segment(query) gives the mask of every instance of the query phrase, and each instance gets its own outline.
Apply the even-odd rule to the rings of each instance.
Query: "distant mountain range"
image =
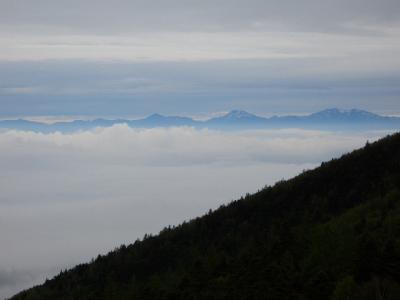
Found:
[[[305,129],[340,130],[350,130],[355,129],[359,130],[368,129],[400,129],[400,117],[381,116],[367,111],[355,109],[347,110],[342,110],[333,108],[302,116],[291,115],[287,116],[262,117],[240,110],[233,110],[222,116],[212,118],[202,121],[180,116],[165,116],[158,114],[153,114],[145,118],[136,120],[122,119],[109,119],[77,120],[65,122],[58,122],[50,124],[21,119],[0,121],[0,128],[7,129],[26,130],[38,132],[71,132],[83,130],[89,130],[98,127],[108,127],[118,124],[126,124],[131,127],[136,128],[175,127],[186,126],[200,128],[220,129],[225,130],[256,129],[300,128]]]

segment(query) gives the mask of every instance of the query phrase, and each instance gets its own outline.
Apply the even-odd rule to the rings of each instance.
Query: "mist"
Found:
[[[166,226],[178,224],[241,197],[247,192],[252,193],[283,178],[289,178],[322,162],[364,145],[367,140],[373,141],[389,132],[340,133],[292,129],[225,132],[209,130],[197,130],[189,127],[171,128],[135,129],[122,124],[111,127],[69,134],[54,133],[50,134],[16,131],[0,132],[0,166],[2,173],[0,184],[0,231],[2,250],[0,257],[0,297],[7,297],[20,290],[42,282],[64,269],[89,260],[100,253],[104,254],[122,244],[130,244],[147,233],[156,233]]]

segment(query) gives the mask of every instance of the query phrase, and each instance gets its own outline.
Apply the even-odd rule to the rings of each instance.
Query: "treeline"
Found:
[[[156,236],[148,236],[128,246],[122,246],[104,256],[99,256],[90,263],[79,265],[38,286],[14,296],[13,300],[29,299],[92,300],[110,299],[269,299],[354,299],[400,299],[400,133],[385,138],[337,159],[324,163],[314,170],[305,172],[290,180],[280,182],[257,193],[243,198],[177,227],[164,229]]]

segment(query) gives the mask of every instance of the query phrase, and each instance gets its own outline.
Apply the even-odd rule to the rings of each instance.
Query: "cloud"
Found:
[[[242,109],[261,114],[309,113],[332,107],[364,109],[383,114],[393,114],[399,111],[400,76],[396,61],[391,62],[389,56],[383,55],[369,63],[367,56],[358,55],[357,58],[317,59],[247,60],[225,60],[202,62],[143,62],[139,63],[64,61],[20,62],[0,62],[0,101],[2,108],[0,113],[1,117],[43,115],[80,115],[114,117],[138,117],[155,113],[189,115],[203,112],[228,111],[234,109]]]
[[[64,166],[64,161],[57,161],[58,156],[75,163],[96,164],[100,161],[104,164],[116,164],[138,166],[182,166],[204,164],[231,165],[262,163],[317,163],[327,157],[334,156],[346,149],[351,149],[362,144],[365,139],[364,135],[357,136],[337,135],[325,132],[299,130],[295,129],[230,132],[215,131],[206,129],[198,130],[188,127],[141,129],[131,128],[124,124],[71,134],[54,133],[48,134],[30,132],[10,131],[1,134],[0,141],[4,151],[3,153],[10,158],[2,161],[2,166],[8,168],[16,165],[21,158],[31,158],[30,163],[18,166],[24,168],[30,168],[30,164],[37,164],[45,168],[47,163],[51,168]],[[67,168],[72,166],[68,164]]]
[[[0,0],[0,99],[2,115],[102,115],[106,113],[120,116],[127,112],[142,115],[160,111],[160,106],[167,113],[178,114],[229,110],[233,107],[258,111],[264,113],[293,111],[310,112],[334,106],[369,109],[393,113],[398,113],[400,54],[400,6],[397,0],[303,1],[250,0],[188,1],[105,1],[50,1]],[[298,100],[303,102],[299,109]]]
[[[54,30],[70,32],[101,32],[108,32],[114,34],[139,31],[158,31],[162,29],[169,31],[188,31],[221,30],[225,31],[262,28],[272,30],[305,31],[337,31],[350,30],[357,25],[384,25],[398,23],[400,11],[400,6],[396,0],[384,0],[380,1],[368,0],[329,0],[325,1],[311,0],[303,0],[295,3],[289,0],[239,0],[195,1],[173,0],[168,2],[160,0],[145,1],[139,0],[134,1],[122,0],[110,2],[106,0],[64,1],[39,0],[34,2],[25,0],[2,0],[0,8],[0,19],[3,26],[17,26],[17,29],[30,27],[34,30],[49,31]]]
[[[369,35],[354,33],[347,34],[337,33],[293,32],[239,30],[234,32],[220,31],[209,32],[199,31],[192,32],[158,31],[148,33],[140,32],[130,34],[106,35],[81,34],[77,35],[55,33],[51,34],[14,34],[10,32],[0,33],[0,43],[2,50],[0,54],[0,60],[11,61],[70,59],[78,59],[96,61],[196,61],[245,59],[268,59],[273,60],[315,58],[336,59],[349,57],[360,60],[358,56],[379,58],[380,62],[386,61],[379,55],[386,53],[392,61],[399,48],[398,40],[400,33],[400,28],[377,28],[375,34]]]
[[[123,243],[130,243],[147,233],[156,233],[166,225],[175,224],[202,214],[248,192],[253,192],[280,179],[290,177],[325,160],[365,144],[367,138],[371,141],[383,136],[386,132],[370,132],[346,134],[293,129],[285,130],[264,130],[229,132],[183,128],[134,129],[124,125],[116,125],[109,128],[103,128],[71,134],[54,133],[50,134],[16,131],[0,132],[0,166],[2,173],[0,184],[0,235],[2,239],[2,251],[0,255],[0,297],[9,296],[17,291],[39,283],[63,269],[88,260],[100,253],[104,253]]]
[[[187,1],[175,0],[166,2],[160,0],[146,1],[120,1],[116,3],[104,0],[68,1],[48,1],[5,0],[0,2],[0,60],[14,61],[68,59],[79,59],[97,61],[196,61],[239,59],[335,58],[351,57],[350,62],[361,55],[365,57],[364,65],[378,59],[380,63],[388,59],[395,63],[399,52],[400,8],[398,1],[392,0],[374,1],[376,0],[327,1],[305,0],[294,3],[288,0],[282,1],[271,0],[263,1],[258,0]]]

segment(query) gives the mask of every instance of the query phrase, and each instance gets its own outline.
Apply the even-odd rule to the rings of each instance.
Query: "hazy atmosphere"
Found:
[[[0,121],[22,119],[49,122],[102,118],[111,119],[123,118],[136,119],[155,113],[204,119],[222,115],[233,109],[242,109],[261,116],[288,115],[303,115],[334,107],[346,110],[355,108],[386,116],[400,116],[400,2],[396,0],[277,1],[269,0],[168,1],[86,0],[55,1],[0,0]],[[166,226],[178,224],[281,180],[286,179],[396,131],[398,127],[375,130],[316,130],[295,128],[223,130],[185,126],[133,128],[124,123],[111,126],[73,132],[37,132],[15,128],[0,128],[0,237],[2,248],[0,256],[0,298],[9,297],[21,290],[40,283],[65,269],[105,253],[124,243],[128,244],[148,233],[156,233]]]

